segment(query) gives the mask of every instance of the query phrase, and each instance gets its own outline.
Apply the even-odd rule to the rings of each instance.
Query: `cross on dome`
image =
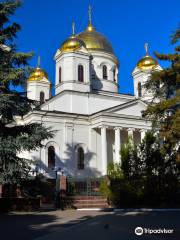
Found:
[[[146,55],[148,55],[149,45],[148,43],[145,43],[144,47],[145,49]]]
[[[89,20],[89,24],[92,24],[92,7],[89,3],[88,12]]]
[[[37,65],[38,68],[40,68],[41,59],[40,56],[38,56]]]
[[[75,22],[73,20],[72,25],[72,35],[75,35]]]

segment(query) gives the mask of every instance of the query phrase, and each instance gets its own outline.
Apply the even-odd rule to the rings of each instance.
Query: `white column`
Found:
[[[142,129],[140,130],[141,134],[141,143],[144,138],[146,133],[146,130]]]
[[[101,149],[102,153],[101,156],[102,162],[101,160],[102,164],[102,175],[106,175],[107,173],[107,142],[106,129],[107,127],[106,126],[102,126],[101,131]]]
[[[118,127],[116,127],[115,130],[115,161],[116,163],[120,163],[121,165],[120,147],[121,145],[121,139],[120,132],[122,128]]]
[[[128,138],[131,138],[132,142],[133,140],[133,133],[134,129],[132,128],[130,128],[126,131],[128,131]]]

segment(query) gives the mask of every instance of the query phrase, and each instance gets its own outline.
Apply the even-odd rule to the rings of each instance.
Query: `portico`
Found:
[[[121,161],[120,150],[122,145],[126,142],[127,142],[128,138],[131,138],[134,143],[138,145],[143,139],[147,130],[148,129],[141,129],[135,128],[129,127],[131,128],[125,128],[121,126],[116,126],[114,127],[106,125],[103,125],[98,128],[100,128],[101,136],[101,146],[102,166],[101,164],[102,168],[101,170],[104,176],[105,175],[107,174],[107,170],[108,162],[112,161],[115,163],[119,163],[121,166]],[[113,154],[113,159],[108,159],[108,149],[111,147],[109,146],[108,145],[108,131],[113,131],[114,135],[114,140],[113,145],[114,149]]]

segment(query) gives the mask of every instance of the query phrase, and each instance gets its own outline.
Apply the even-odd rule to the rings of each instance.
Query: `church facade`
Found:
[[[27,97],[40,102],[40,109],[35,109],[27,114],[23,120],[19,120],[19,124],[23,124],[33,122],[42,123],[44,126],[49,127],[54,131],[54,137],[48,140],[43,143],[44,147],[36,151],[24,153],[24,156],[35,161],[37,170],[42,173],[48,178],[55,178],[55,168],[63,171],[65,175],[76,177],[96,177],[106,175],[108,163],[112,161],[114,162],[121,163],[120,151],[121,145],[125,143],[130,135],[136,144],[140,143],[144,136],[146,131],[151,129],[151,123],[142,118],[142,111],[146,109],[148,101],[151,97],[151,94],[144,91],[143,85],[150,75],[152,71],[161,69],[156,60],[149,56],[146,45],[146,54],[137,64],[132,74],[134,85],[134,95],[127,95],[118,93],[118,60],[109,41],[100,33],[96,30],[89,17],[89,22],[87,28],[82,32],[78,34],[74,34],[74,28],[71,36],[61,44],[60,48],[56,51],[55,58],[56,75],[55,84],[55,95],[51,97],[51,84],[45,71],[38,65],[31,74],[27,82]]]

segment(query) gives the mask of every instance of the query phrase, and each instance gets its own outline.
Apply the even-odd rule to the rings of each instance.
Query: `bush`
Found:
[[[40,206],[40,199],[38,198],[0,198],[0,213],[2,213],[10,211],[26,211],[39,210]]]
[[[43,175],[39,174],[34,178],[26,180],[22,182],[21,187],[22,194],[24,197],[31,198],[35,198],[39,196],[51,198],[54,198],[55,187],[55,183],[53,183],[47,180]]]
[[[155,136],[153,132],[148,132],[142,142],[138,147],[134,145],[130,138],[126,144],[122,145],[121,154],[122,166],[116,163],[110,163],[108,166],[108,177],[109,181],[103,182],[101,187],[103,192],[109,199],[112,204],[119,207],[127,206],[128,207],[142,206],[165,207],[171,207],[180,205],[180,193],[178,192],[179,176],[179,169],[173,154],[172,155],[164,154],[161,150],[161,145],[159,139]]]
[[[108,199],[111,197],[111,191],[109,186],[109,182],[108,178],[105,178],[101,180],[99,189],[100,193]]]

